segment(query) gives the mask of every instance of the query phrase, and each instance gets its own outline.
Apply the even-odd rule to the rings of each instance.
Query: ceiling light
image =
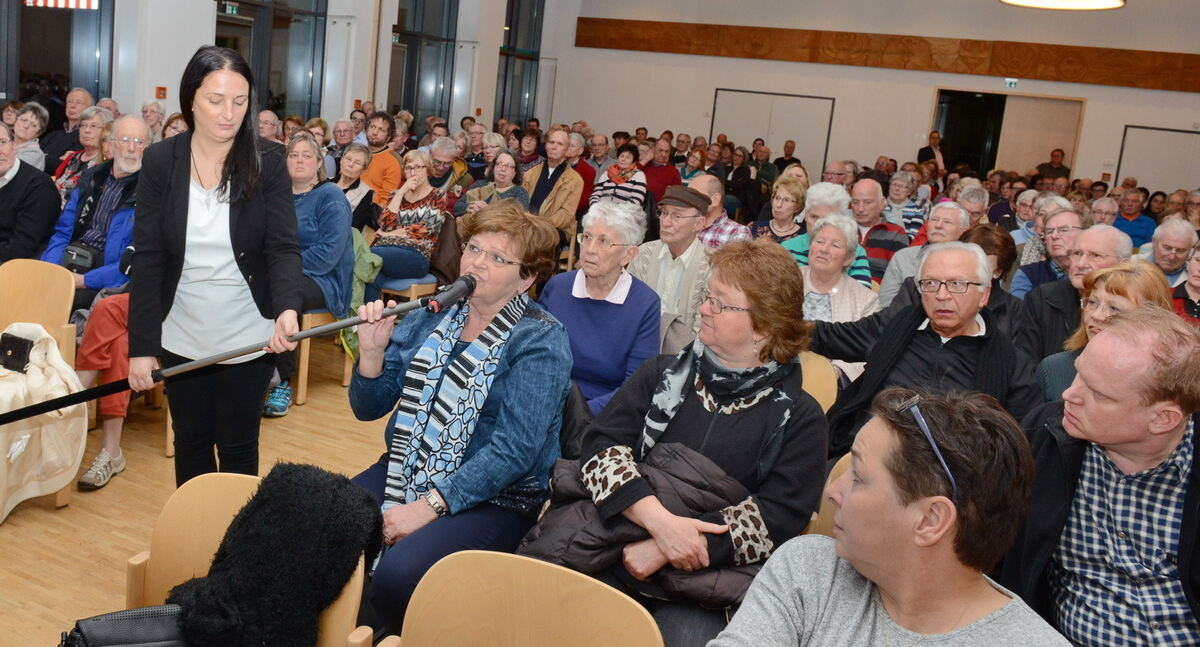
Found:
[[[1126,0],[1000,0],[1002,3],[1021,7],[1057,10],[1098,10],[1117,9],[1125,6]]]

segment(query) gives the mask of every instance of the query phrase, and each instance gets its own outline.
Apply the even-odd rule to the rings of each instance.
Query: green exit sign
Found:
[[[235,2],[225,2],[223,8],[226,15],[234,16],[239,15],[239,5]]]

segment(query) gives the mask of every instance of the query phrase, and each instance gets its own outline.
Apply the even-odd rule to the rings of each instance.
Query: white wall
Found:
[[[1126,9],[1088,14],[1038,11],[1009,7],[993,0],[966,3],[959,0],[899,0],[885,4],[867,0],[822,1],[772,0],[734,3],[710,0],[563,0],[547,11],[542,53],[557,60],[557,76],[552,111],[553,122],[584,119],[603,133],[645,125],[655,134],[666,128],[708,136],[715,87],[835,97],[836,103],[830,140],[830,157],[872,161],[882,153],[902,161],[914,158],[932,122],[937,87],[1005,92],[1003,78],[861,67],[595,49],[574,47],[575,19],[579,16],[975,38],[1200,53],[1200,40],[1194,39],[1194,25],[1200,24],[1200,3],[1132,3]],[[1200,97],[1196,94],[1021,79],[1016,91],[1037,95],[1087,98],[1077,159],[1068,161],[1077,174],[1095,177],[1114,170],[1125,124],[1200,130]],[[782,142],[767,142],[777,152]]]
[[[179,111],[178,96],[179,84],[184,68],[198,47],[213,43],[215,37],[216,2],[189,0],[116,0],[114,7],[114,25],[113,96],[123,113],[138,114],[141,104],[155,98],[154,89],[159,86],[167,88],[167,98],[161,102],[167,115]]]
[[[374,0],[329,0],[327,10],[325,56],[325,64],[321,102],[321,115],[331,126],[338,119],[347,118],[355,99],[368,100],[370,68],[371,51],[373,40]],[[389,32],[396,15],[394,10],[385,21]],[[390,47],[390,38],[380,43],[381,47]],[[374,95],[382,97],[386,96],[386,83],[383,91]]]
[[[498,0],[460,0],[457,27],[457,44],[455,52],[455,68],[449,122],[452,132],[464,116],[473,116],[479,122],[490,125],[493,121],[498,70],[498,53],[503,40],[506,15],[506,3]]]

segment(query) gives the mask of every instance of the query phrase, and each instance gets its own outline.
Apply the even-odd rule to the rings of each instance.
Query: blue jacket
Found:
[[[85,170],[76,188],[58,220],[52,238],[39,260],[55,264],[60,264],[66,247],[86,231],[86,225],[90,224],[93,210],[99,202],[104,183],[110,176],[112,165],[110,161]],[[138,174],[134,174],[126,186],[120,202],[109,220],[103,253],[103,264],[83,275],[85,287],[91,289],[116,288],[128,282],[129,277],[120,271],[119,262],[122,254],[132,241]]]
[[[335,183],[325,182],[303,194],[293,195],[297,220],[297,234],[302,260],[302,272],[320,286],[328,310],[336,317],[344,317],[349,309],[354,256],[351,235],[351,210],[348,200]]]
[[[571,368],[571,353],[565,327],[532,300],[521,319],[514,327],[496,369],[496,374],[459,468],[448,477],[433,482],[454,514],[488,501],[535,517],[547,494],[551,467],[560,454],[559,435]],[[364,378],[355,370],[349,389],[349,402],[358,420],[375,420],[391,412],[385,430],[386,446],[391,445],[395,414],[409,362],[445,315],[416,310],[398,322],[385,353],[383,372],[377,378]]]

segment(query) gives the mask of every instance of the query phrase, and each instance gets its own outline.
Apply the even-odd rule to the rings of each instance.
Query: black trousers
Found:
[[[327,308],[325,297],[317,283],[307,276],[301,276],[302,300],[301,315],[304,311]],[[281,382],[289,380],[295,375],[297,361],[295,350],[277,355],[275,367],[279,374]],[[339,318],[346,313],[333,313],[335,317]]]
[[[176,486],[202,474],[219,471],[257,475],[259,430],[265,394],[274,369],[275,357],[269,353],[247,363],[212,365],[167,378],[165,382],[174,432]],[[161,360],[164,367],[176,366],[190,360],[165,351]]]

